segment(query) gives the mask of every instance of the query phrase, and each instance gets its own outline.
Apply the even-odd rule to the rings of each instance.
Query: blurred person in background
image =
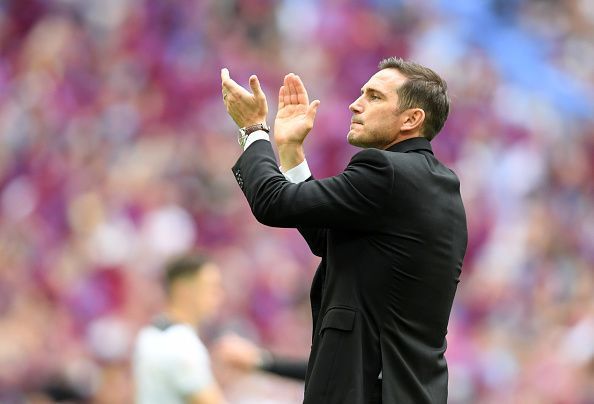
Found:
[[[255,75],[250,77],[251,94],[231,79],[227,68],[221,71],[223,97],[228,113],[240,128],[239,142],[245,150],[232,170],[257,220],[269,226],[298,228],[314,254],[323,257],[312,285],[311,296],[314,330],[313,341],[306,378],[304,403],[447,403],[448,373],[445,357],[447,326],[467,244],[466,217],[460,194],[460,184],[457,175],[434,157],[430,142],[442,128],[450,111],[446,82],[433,71],[416,63],[393,57],[380,61],[378,70],[361,89],[361,96],[349,106],[353,119],[347,137],[350,144],[365,149],[354,156],[343,173],[327,179],[313,180],[305,158],[302,144],[314,123],[319,101],[310,102],[302,80],[295,74],[287,74],[280,89],[274,133],[281,164],[280,170],[270,143],[266,121],[268,109],[266,98]]]
[[[137,337],[134,355],[134,374],[136,385],[136,402],[140,404],[167,404],[172,403],[215,404],[224,403],[224,398],[212,372],[208,351],[198,336],[196,329],[202,322],[217,313],[222,302],[223,294],[220,271],[216,265],[203,256],[195,254],[181,257],[173,260],[167,265],[165,274],[166,308],[163,314],[159,316],[150,324],[141,329]]]

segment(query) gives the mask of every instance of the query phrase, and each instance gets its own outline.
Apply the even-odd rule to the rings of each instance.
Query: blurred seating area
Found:
[[[222,104],[219,71],[227,66],[235,80],[247,86],[249,74],[258,74],[269,100],[269,124],[273,123],[279,87],[286,72],[300,74],[313,98],[321,99],[317,121],[305,144],[309,165],[317,178],[338,174],[357,150],[345,142],[350,120],[349,106],[383,57],[397,55],[429,65],[448,81],[452,105],[448,123],[432,145],[438,157],[458,173],[468,217],[469,246],[447,336],[451,403],[594,403],[594,3],[588,0],[395,0],[174,0],[8,0],[0,2],[0,403],[43,403],[63,397],[100,403],[131,403],[132,387],[129,363],[134,335],[161,308],[160,270],[169,257],[194,248],[206,251],[223,268],[227,299],[222,315],[204,330],[204,341],[211,342],[224,332],[236,332],[278,352],[298,357],[308,355],[311,337],[308,292],[318,262],[294,229],[267,229],[254,220],[230,170],[240,152],[235,129]],[[216,370],[231,403],[296,403],[303,397],[300,384],[262,375],[242,375],[223,368]]]

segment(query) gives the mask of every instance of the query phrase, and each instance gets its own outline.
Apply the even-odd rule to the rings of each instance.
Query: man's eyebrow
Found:
[[[375,88],[371,87],[366,87],[368,88],[361,88],[361,94],[364,94],[365,92],[370,93],[368,92],[373,92],[377,93],[381,95],[383,95],[385,94],[381,91]]]

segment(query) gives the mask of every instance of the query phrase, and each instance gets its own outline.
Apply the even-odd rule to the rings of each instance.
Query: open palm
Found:
[[[307,92],[299,76],[291,73],[285,76],[283,85],[279,91],[279,96],[278,111],[275,119],[274,130],[274,134],[277,145],[295,144],[301,145],[305,138],[312,128],[317,110],[320,102],[316,100],[310,104]]]

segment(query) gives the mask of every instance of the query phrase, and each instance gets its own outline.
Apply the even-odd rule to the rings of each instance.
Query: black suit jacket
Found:
[[[457,176],[434,157],[429,141],[424,138],[414,138],[396,144],[387,150],[365,149],[356,154],[342,173],[334,177],[295,184],[288,182],[278,168],[271,144],[264,140],[257,141],[244,152],[232,169],[257,220],[269,226],[299,228],[314,254],[323,258],[312,283],[311,300],[314,328],[312,348],[306,378],[305,403],[343,404],[392,403],[446,403],[448,375],[445,357],[447,326],[467,244],[466,220]]]

